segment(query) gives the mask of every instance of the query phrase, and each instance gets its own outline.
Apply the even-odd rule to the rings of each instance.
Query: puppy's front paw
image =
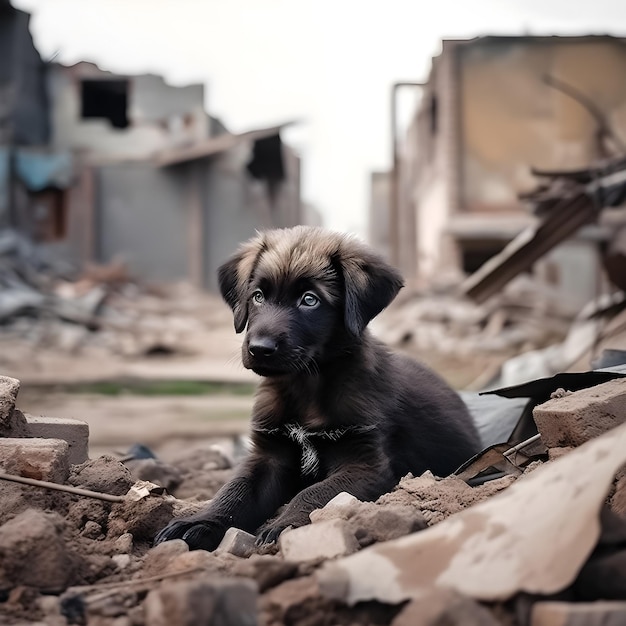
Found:
[[[217,548],[225,533],[226,529],[221,525],[209,520],[180,519],[172,521],[156,535],[154,542],[155,545],[171,539],[183,539],[189,546],[190,550],[201,549],[211,551]]]
[[[260,529],[255,540],[255,545],[260,547],[275,543],[277,542],[279,537],[282,532],[292,526],[289,524],[274,524],[270,525],[267,525]]]

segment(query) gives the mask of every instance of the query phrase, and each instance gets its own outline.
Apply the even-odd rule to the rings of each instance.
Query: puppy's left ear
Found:
[[[386,307],[390,304],[404,284],[403,279],[398,270],[388,264],[378,255],[373,252],[367,251],[354,256],[345,257],[340,260],[343,273],[345,289],[345,325],[348,331],[356,336],[360,336],[368,323]]]
[[[223,298],[233,311],[235,331],[240,334],[245,329],[248,318],[248,286],[259,257],[263,249],[263,244],[261,238],[256,238],[244,244],[236,254],[218,268],[218,281],[221,294]]]

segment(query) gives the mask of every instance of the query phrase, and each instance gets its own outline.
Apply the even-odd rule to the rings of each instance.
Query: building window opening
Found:
[[[86,119],[107,119],[114,128],[124,129],[130,125],[127,116],[128,102],[129,80],[82,80],[81,85],[81,118]]]

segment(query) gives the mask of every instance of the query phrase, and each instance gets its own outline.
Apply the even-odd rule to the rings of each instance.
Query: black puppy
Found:
[[[351,237],[318,228],[299,227],[263,232],[243,245],[234,257],[218,270],[221,293],[232,309],[237,333],[248,327],[242,350],[244,366],[264,377],[257,394],[251,425],[252,451],[236,475],[198,515],[173,521],[156,536],[156,543],[182,537],[191,548],[214,549],[230,526],[257,533],[257,543],[274,542],[284,528],[309,524],[309,512],[324,505],[343,490],[362,500],[373,500],[392,488],[408,472],[418,475],[428,469],[441,476],[448,475],[480,449],[478,435],[462,400],[437,375],[409,358],[392,353],[366,330],[367,323],[392,301],[403,284],[400,274],[369,248]],[[276,518],[267,521],[284,504],[288,505]]]

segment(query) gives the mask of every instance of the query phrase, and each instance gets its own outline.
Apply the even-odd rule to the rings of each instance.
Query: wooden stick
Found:
[[[118,503],[124,502],[126,498],[122,496],[106,494],[76,487],[58,484],[52,482],[39,480],[0,472],[0,480],[5,480],[38,487],[75,494],[111,502]]]

